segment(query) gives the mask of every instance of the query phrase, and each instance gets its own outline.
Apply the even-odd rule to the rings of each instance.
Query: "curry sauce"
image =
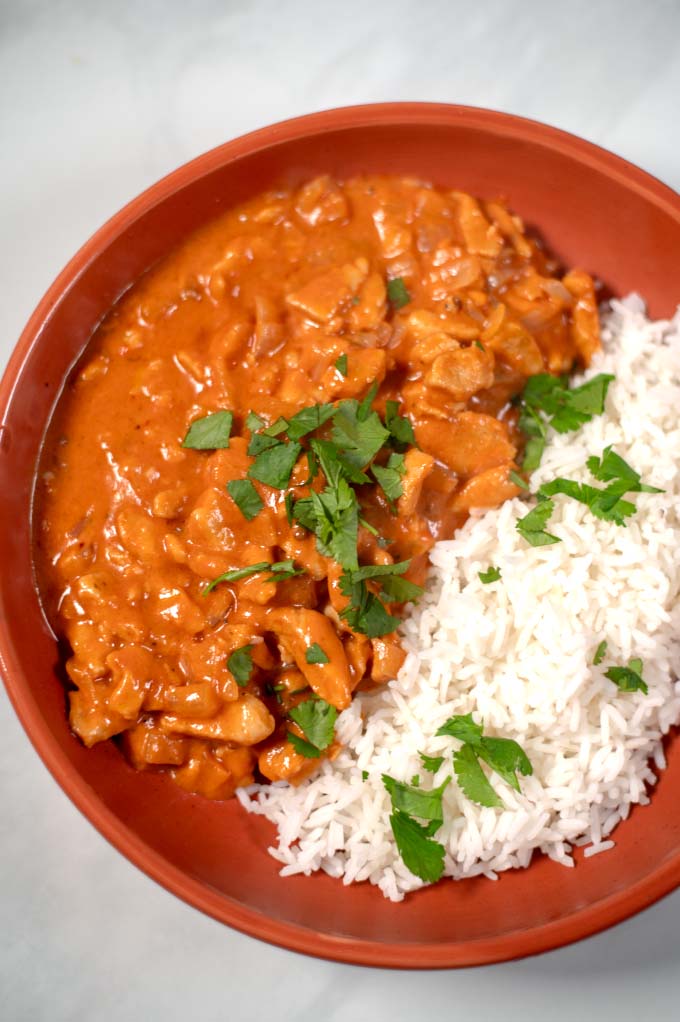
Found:
[[[484,201],[409,179],[362,177],[342,183],[321,176],[294,190],[267,192],[206,226],[139,281],[99,327],[61,399],[49,432],[38,484],[35,529],[36,561],[43,600],[55,630],[66,642],[71,727],[87,746],[117,737],[134,768],[165,770],[186,790],[222,800],[258,776],[295,783],[311,773],[322,758],[335,755],[332,721],[357,688],[382,684],[397,675],[404,656],[395,628],[404,603],[425,581],[429,549],[463,523],[471,508],[493,507],[520,492],[516,481],[521,443],[512,402],[531,375],[568,372],[576,362],[587,365],[600,344],[594,283],[583,270],[563,274],[501,200]],[[298,708],[308,703],[331,725],[323,741],[312,734]],[[190,442],[208,418],[228,429],[219,441]],[[279,463],[279,478],[260,470],[267,450]]]

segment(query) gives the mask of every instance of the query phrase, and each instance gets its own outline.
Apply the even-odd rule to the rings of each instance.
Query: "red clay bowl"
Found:
[[[68,731],[63,687],[55,672],[58,648],[42,617],[32,574],[30,516],[35,468],[43,433],[66,373],[108,308],[146,269],[193,230],[228,207],[282,181],[294,182],[324,171],[343,177],[363,171],[415,175],[486,196],[502,193],[566,264],[582,266],[600,277],[615,294],[639,290],[655,316],[671,314],[680,297],[676,268],[680,254],[680,197],[632,165],[581,140],[536,123],[489,111],[444,105],[388,104],[335,110],[285,122],[235,140],[196,159],[149,189],[109,221],[75,256],[43,298],[20,339],[0,387],[0,661],[8,691],[26,731],[48,768],[76,805],[123,854],[166,888],[219,920],[252,935],[305,953],[353,963],[405,967],[463,966],[505,960],[554,948],[608,927],[655,901],[680,884],[680,756],[673,752],[649,807],[636,811],[616,832],[616,849],[567,870],[540,857],[526,870],[505,874],[496,884],[483,879],[440,883],[394,906],[367,884],[347,888],[325,876],[281,878],[266,849],[273,836],[269,823],[245,814],[235,802],[213,803],[188,795],[160,776],[135,773],[109,743],[88,751]]]

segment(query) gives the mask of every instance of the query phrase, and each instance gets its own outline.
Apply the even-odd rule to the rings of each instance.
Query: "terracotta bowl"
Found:
[[[164,777],[135,773],[110,743],[88,751],[68,731],[64,690],[55,671],[57,646],[41,615],[31,568],[31,496],[41,439],[67,371],[105,313],[130,284],[189,233],[230,206],[280,182],[294,183],[323,171],[343,177],[365,171],[414,175],[485,196],[502,193],[564,262],[591,270],[616,295],[636,289],[646,298],[653,316],[669,315],[680,298],[676,268],[680,252],[680,197],[632,165],[579,139],[543,125],[489,111],[444,105],[392,104],[334,110],[278,124],[223,145],[177,170],[125,207],[85,244],[50,288],[27,325],[0,386],[0,660],[9,695],[37,752],[71,799],[109,841],[155,880],[201,910],[246,933],[302,952],[348,962],[399,967],[445,967],[495,962],[547,950],[596,932],[645,907],[680,884],[680,756],[673,748],[650,807],[638,810],[616,831],[616,849],[567,869],[540,857],[528,869],[505,874],[496,884],[483,879],[440,883],[394,906],[367,884],[347,888],[325,876],[281,878],[266,850],[274,834],[268,822],[248,816],[235,803],[212,803],[183,793]]]

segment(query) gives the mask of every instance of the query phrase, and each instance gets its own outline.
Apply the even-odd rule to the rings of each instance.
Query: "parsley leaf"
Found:
[[[397,401],[387,400],[386,405],[385,424],[391,435],[398,443],[406,445],[415,445],[416,441],[412,425],[409,419],[398,414],[399,404]]]
[[[190,426],[182,443],[182,447],[199,450],[211,450],[228,448],[234,414],[228,411],[219,411],[195,420]]]
[[[560,542],[559,538],[545,531],[545,526],[554,509],[554,501],[546,499],[539,502],[536,507],[525,516],[516,522],[516,530],[533,546],[549,545]]]
[[[391,505],[403,494],[401,479],[406,472],[403,454],[394,453],[390,455],[386,467],[373,465],[371,470]]]
[[[599,644],[595,653],[593,660],[593,665],[599,665],[603,660],[606,654],[607,646],[607,640],[602,640]]]
[[[483,584],[489,584],[498,581],[501,577],[501,572],[499,568],[491,566],[485,571],[478,572],[478,577]]]
[[[335,362],[334,366],[343,377],[347,377],[348,373],[348,358],[347,354],[341,354]]]
[[[475,750],[476,754],[490,766],[501,778],[519,793],[520,787],[517,772],[525,776],[533,774],[532,765],[521,746],[513,739],[489,737],[483,737]]]
[[[274,488],[284,489],[288,485],[293,468],[301,451],[301,445],[296,442],[285,443],[276,441],[276,445],[258,454],[248,471],[248,476]]]
[[[307,758],[319,758],[321,754],[320,750],[310,743],[292,731],[288,731],[286,736],[292,745],[295,751]]]
[[[305,655],[306,662],[309,664],[325,664],[329,663],[329,658],[322,648],[318,643],[312,643],[307,649]]]
[[[435,734],[437,737],[444,736],[451,736],[465,743],[474,744],[478,744],[481,739],[483,731],[483,725],[475,723],[471,714],[464,715],[455,715],[450,718],[439,728]]]
[[[440,879],[444,870],[444,847],[428,835],[428,830],[407,814],[400,810],[397,810],[390,815],[390,823],[399,854],[407,868],[415,875],[427,882],[434,883]]]
[[[628,692],[639,690],[648,695],[648,687],[642,677],[642,673],[643,665],[640,659],[635,658],[630,661],[628,667],[621,667],[614,666],[605,671],[605,676],[610,680],[616,684],[621,691]]]
[[[466,797],[482,806],[491,807],[500,807],[504,804],[495,792],[483,771],[474,748],[470,744],[465,744],[454,753],[453,759],[454,771],[461,789]]]
[[[333,415],[335,411],[335,405],[328,403],[323,404],[317,404],[303,409],[290,418],[288,423],[287,434],[290,440],[296,441],[324,425]]]
[[[328,748],[333,740],[335,723],[337,716],[337,709],[321,698],[313,697],[300,703],[289,711],[289,716],[302,730],[307,741],[318,750],[322,751]]]
[[[549,374],[538,374],[528,380],[522,395],[522,409],[519,422],[520,428],[528,438],[522,468],[528,472],[539,466],[545,443],[548,424],[561,433],[575,430],[603,411],[608,388],[614,377],[608,374],[600,374],[578,387],[570,389],[567,381]],[[542,417],[541,412],[548,417],[547,423]]]
[[[388,299],[395,309],[399,310],[411,301],[411,296],[406,287],[404,280],[400,276],[387,281],[387,295]]]
[[[443,755],[437,756],[430,756],[420,751],[419,754],[423,768],[430,773],[436,773],[439,769],[444,761],[445,757]]]
[[[250,679],[253,668],[253,663],[251,653],[253,646],[250,644],[239,648],[230,655],[227,661],[227,667],[240,687],[246,686]]]
[[[252,482],[247,479],[242,480],[233,480],[227,483],[227,491],[239,508],[245,518],[249,521],[253,519],[262,509],[264,505]]]

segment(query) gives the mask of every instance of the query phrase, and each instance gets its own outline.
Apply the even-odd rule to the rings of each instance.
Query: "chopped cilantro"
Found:
[[[322,648],[318,643],[312,643],[307,649],[305,655],[306,662],[309,664],[325,664],[329,663],[329,658]]]
[[[232,652],[227,661],[227,667],[233,676],[238,685],[242,687],[247,685],[252,674],[253,664],[251,653],[253,645],[245,645]]]
[[[520,428],[528,438],[522,467],[526,472],[535,469],[540,463],[546,440],[548,425],[562,433],[575,430],[598,414],[603,412],[608,387],[614,377],[607,374],[600,374],[578,387],[569,390],[568,381],[548,374],[538,374],[527,381],[521,400],[522,408],[519,423]]]
[[[429,835],[429,828],[424,827],[402,810],[395,810],[390,817],[391,827],[399,853],[405,865],[412,873],[428,883],[434,883],[441,878],[444,868],[444,847]]]
[[[361,771],[362,780],[365,781],[367,780],[369,775],[367,769],[366,771],[365,769]]]
[[[411,301],[411,296],[406,287],[404,280],[400,276],[387,281],[387,297],[395,310],[399,310]]]
[[[276,441],[276,445],[258,454],[248,471],[248,476],[274,488],[284,489],[288,485],[293,468],[301,451],[301,445],[296,442],[285,443]]]
[[[606,654],[607,648],[607,640],[602,640],[599,644],[595,653],[593,660],[593,664],[598,665],[602,662]]]
[[[182,444],[184,448],[200,450],[211,450],[228,448],[233,419],[233,414],[229,411],[218,411],[193,421],[188,430]]]
[[[436,824],[435,831],[443,823],[442,795],[451,780],[449,775],[439,787],[427,791],[415,785],[407,785],[383,773],[382,778],[384,785],[390,796],[393,810],[400,810],[410,815]]]
[[[274,423],[267,427],[262,431],[265,436],[273,437],[277,437],[286,432],[288,428],[288,421],[283,417],[279,417]]]
[[[639,658],[631,659],[627,667],[620,667],[614,666],[605,671],[605,676],[610,680],[616,684],[621,691],[628,692],[639,690],[648,695],[648,687],[642,677],[643,664]]]
[[[437,756],[430,756],[420,751],[419,755],[424,769],[431,773],[436,773],[439,769],[444,761],[445,757],[443,755]]]
[[[378,414],[353,399],[341,401],[333,417],[332,441],[343,450],[344,457],[348,464],[359,470],[363,469],[384,445],[389,436],[389,432],[383,425]]]
[[[478,572],[478,577],[483,584],[489,584],[498,581],[501,577],[501,572],[499,568],[491,566],[485,571]]]
[[[254,457],[269,449],[273,448],[282,443],[274,437],[266,435],[263,433],[253,433],[249,442],[247,450],[248,455]]]
[[[211,581],[203,590],[203,595],[206,595],[222,582],[234,582],[264,571],[270,571],[271,575],[267,581],[279,582],[304,573],[302,569],[296,569],[292,559],[273,563],[267,562],[261,562],[225,572]]]
[[[539,497],[551,497],[558,494],[565,495],[587,506],[596,517],[608,521],[612,521],[619,525],[625,524],[625,519],[633,514],[636,509],[635,505],[629,501],[622,499],[620,486],[613,484],[609,487],[602,489],[571,480],[559,477],[542,485],[538,492]]]
[[[560,542],[559,538],[547,532],[545,526],[554,509],[554,501],[546,499],[539,502],[536,507],[525,516],[516,522],[516,530],[534,547],[554,544]]]
[[[399,444],[409,445],[415,445],[416,441],[414,432],[410,420],[404,416],[398,415],[399,404],[397,401],[387,400],[386,405],[385,424],[391,435]]]
[[[511,470],[508,475],[509,480],[521,489],[527,491],[529,490],[529,486],[525,480],[515,470]]]
[[[317,750],[322,751],[328,748],[333,740],[335,723],[337,715],[336,708],[321,698],[313,697],[300,703],[289,712],[289,716],[300,728],[303,732],[306,740]]]
[[[285,511],[288,524],[292,526],[294,519],[294,498],[292,492],[288,491],[285,495],[284,500]]]
[[[232,480],[227,483],[227,491],[239,508],[245,518],[249,521],[256,517],[263,507],[263,502],[253,484],[249,479],[242,480]]]
[[[389,614],[384,605],[376,595],[369,590],[363,581],[355,583],[351,583],[351,576],[343,575],[341,579],[341,588],[345,595],[350,595],[350,603],[341,613],[341,617],[347,622],[352,630],[367,635],[369,639],[393,633],[400,623],[400,619]],[[349,579],[345,589],[342,586],[343,579]]]
[[[334,366],[343,377],[347,377],[348,373],[348,358],[347,354],[341,354],[335,362]]]
[[[334,414],[335,408],[334,404],[328,403],[324,404],[317,404],[303,409],[291,418],[287,426],[287,434],[290,440],[296,441],[324,425]]]
[[[393,504],[403,493],[401,479],[405,473],[404,454],[392,453],[389,458],[386,466],[373,465],[371,471],[390,503]]]
[[[481,341],[477,339],[474,343],[477,348],[483,352],[486,350],[484,346]]]
[[[480,764],[481,759],[516,791],[521,791],[517,774],[529,775],[533,772],[531,763],[519,744],[512,739],[489,737],[483,736],[483,725],[476,723],[470,714],[451,717],[436,732],[436,736],[449,735],[464,743],[454,754],[454,770],[464,794],[473,801],[488,807],[502,806],[502,802],[493,789]]]
[[[312,744],[291,731],[288,731],[286,736],[292,745],[295,751],[307,758],[319,758],[321,754],[319,749]]]
[[[626,461],[613,451],[612,446],[608,445],[604,450],[601,457],[592,456],[587,459],[587,466],[592,475],[598,480],[604,482],[610,482],[617,481],[622,488],[621,493],[633,492],[662,493],[662,489],[641,483],[641,477]],[[611,489],[609,486],[605,492]]]
[[[245,427],[252,433],[253,433],[263,428],[266,424],[264,419],[254,412],[252,411],[246,416],[245,423]]]

